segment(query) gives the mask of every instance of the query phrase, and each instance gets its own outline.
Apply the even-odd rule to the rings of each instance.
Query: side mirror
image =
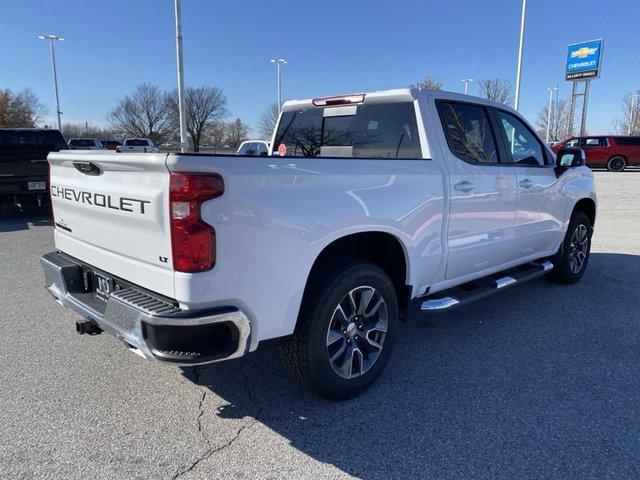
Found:
[[[261,153],[260,151],[260,156],[264,156],[264,157],[268,156],[268,151],[262,151]]]
[[[582,149],[570,148],[565,148],[558,151],[556,158],[556,167],[565,169],[568,168],[582,166],[585,164],[586,157],[584,152]]]

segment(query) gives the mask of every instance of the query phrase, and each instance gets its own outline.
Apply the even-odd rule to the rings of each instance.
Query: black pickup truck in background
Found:
[[[48,197],[48,178],[49,166],[47,162],[47,156],[49,152],[69,149],[61,133],[57,130],[26,128],[16,128],[14,129],[0,129],[0,203],[4,203],[7,199],[11,199],[14,203],[20,203],[22,207],[31,207],[42,204]]]

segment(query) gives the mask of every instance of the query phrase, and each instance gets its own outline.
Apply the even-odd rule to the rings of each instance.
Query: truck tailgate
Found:
[[[166,166],[166,154],[118,154],[106,151],[84,152],[61,151],[49,155],[52,203],[55,225],[55,242],[58,249],[114,276],[119,277],[166,296],[174,297],[174,273],[172,268],[171,237],[169,219],[169,173]]]

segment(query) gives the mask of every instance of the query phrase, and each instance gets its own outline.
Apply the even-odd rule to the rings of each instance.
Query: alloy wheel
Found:
[[[577,274],[581,271],[585,264],[588,252],[588,243],[589,237],[587,227],[583,224],[579,224],[574,231],[569,248],[569,266],[573,274]]]
[[[326,348],[331,366],[335,373],[345,379],[353,379],[366,373],[374,364],[379,357],[383,347],[388,327],[388,312],[386,303],[379,291],[370,286],[360,286],[353,289],[344,295],[334,310],[328,328],[326,340]]]

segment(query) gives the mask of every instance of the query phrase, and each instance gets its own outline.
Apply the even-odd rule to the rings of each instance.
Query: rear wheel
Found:
[[[334,400],[353,398],[371,385],[381,373],[391,353],[396,338],[398,319],[398,308],[395,288],[386,273],[374,264],[359,259],[343,259],[335,261],[315,273],[307,290],[300,313],[296,332],[291,340],[282,347],[283,358],[290,372],[305,385],[322,396]]]
[[[592,229],[589,219],[583,212],[578,211],[573,214],[563,243],[559,251],[553,259],[554,267],[550,275],[551,279],[557,282],[567,284],[573,284],[580,280],[586,269],[588,263],[590,252]]]
[[[607,163],[607,171],[618,172],[624,171],[627,165],[627,162],[625,158],[621,156],[613,156]]]

